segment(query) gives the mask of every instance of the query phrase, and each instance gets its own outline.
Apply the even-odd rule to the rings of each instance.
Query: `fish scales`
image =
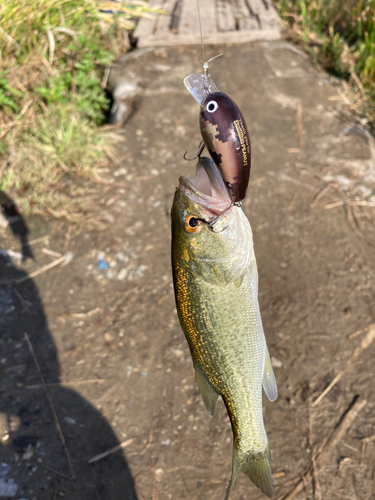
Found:
[[[226,405],[230,407],[231,419],[234,433],[244,447],[250,447],[255,453],[263,451],[267,444],[266,433],[262,432],[263,422],[261,392],[262,370],[266,346],[264,340],[258,333],[261,327],[260,311],[248,304],[257,304],[257,286],[255,256],[252,265],[241,286],[237,288],[233,283],[225,287],[218,287],[180,269],[176,274],[176,292],[182,320],[185,325],[187,337],[193,356],[207,375],[210,382],[222,396]],[[256,395],[250,386],[259,386]]]

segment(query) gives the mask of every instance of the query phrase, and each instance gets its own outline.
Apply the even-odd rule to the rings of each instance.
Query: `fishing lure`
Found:
[[[200,106],[199,122],[203,141],[197,151],[198,158],[205,147],[218,168],[228,190],[232,203],[239,203],[245,198],[249,181],[251,165],[251,150],[249,133],[243,116],[235,102],[227,95],[219,91],[208,73],[209,62],[219,56],[216,56],[203,64],[204,72],[190,75],[184,79],[184,85]]]

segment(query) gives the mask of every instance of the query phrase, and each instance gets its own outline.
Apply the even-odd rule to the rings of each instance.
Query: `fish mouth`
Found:
[[[183,176],[179,177],[180,188],[189,199],[203,208],[207,213],[207,215],[218,215],[232,203],[227,189],[221,176],[220,172],[212,160],[206,157],[201,157],[197,164],[195,179],[189,179]]]

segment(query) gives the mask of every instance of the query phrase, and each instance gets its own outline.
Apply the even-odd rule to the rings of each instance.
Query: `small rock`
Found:
[[[2,438],[1,440],[4,444],[8,442],[10,437],[10,436],[7,432]]]
[[[73,258],[73,253],[69,251],[68,251],[65,256],[65,260],[64,263],[65,265],[69,263],[70,263]]]
[[[75,419],[68,416],[65,416],[63,420],[70,425],[76,425],[76,423]]]
[[[115,171],[113,175],[116,177],[119,176],[125,175],[129,172],[128,171],[126,167],[121,167],[119,168]]]
[[[272,356],[271,357],[271,363],[273,367],[281,368],[283,365],[283,363],[279,360],[276,358]]]
[[[119,100],[121,101],[130,98],[134,97],[137,94],[138,90],[138,86],[131,82],[127,81],[124,80],[116,86],[113,92],[113,97],[115,101]]]
[[[29,444],[27,447],[26,451],[23,454],[22,459],[25,460],[29,460],[34,454],[34,452],[32,444]]]
[[[166,439],[163,441],[161,443],[162,446],[166,446],[170,445],[171,441],[168,437],[167,439]]]
[[[172,349],[174,355],[176,355],[177,357],[181,357],[185,354],[184,353],[182,350],[178,349]]]
[[[1,463],[0,466],[0,479],[5,479],[7,475],[11,470],[11,468],[8,464],[4,463]]]
[[[161,468],[159,468],[155,470],[155,477],[157,482],[161,482],[162,479],[164,474],[164,470]]]
[[[9,220],[0,212],[0,227],[3,228],[7,228],[9,224]]]
[[[121,281],[125,280],[127,276],[128,272],[129,271],[125,268],[121,269],[117,276],[117,279]]]
[[[23,257],[21,252],[17,252],[12,250],[13,249],[3,250],[1,248],[0,253],[0,255],[2,255],[11,259],[17,263],[18,264],[20,264],[22,261],[22,257]]]
[[[157,63],[153,65],[153,68],[157,70],[158,71],[160,71],[164,72],[168,71],[172,69],[171,66],[164,64]]]
[[[13,305],[12,305],[3,311],[3,315],[5,315],[9,314],[15,310],[15,306]]]

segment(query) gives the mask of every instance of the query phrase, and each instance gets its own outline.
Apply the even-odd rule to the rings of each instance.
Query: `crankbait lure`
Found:
[[[198,73],[187,76],[184,80],[184,85],[200,106],[200,126],[203,142],[202,146],[198,150],[197,154],[199,157],[205,146],[220,172],[227,188],[232,202],[237,203],[242,201],[246,195],[250,175],[251,161],[251,154],[250,139],[247,127],[241,112],[238,107],[230,97],[219,91],[208,73],[208,64],[213,58],[203,64],[204,73]]]

